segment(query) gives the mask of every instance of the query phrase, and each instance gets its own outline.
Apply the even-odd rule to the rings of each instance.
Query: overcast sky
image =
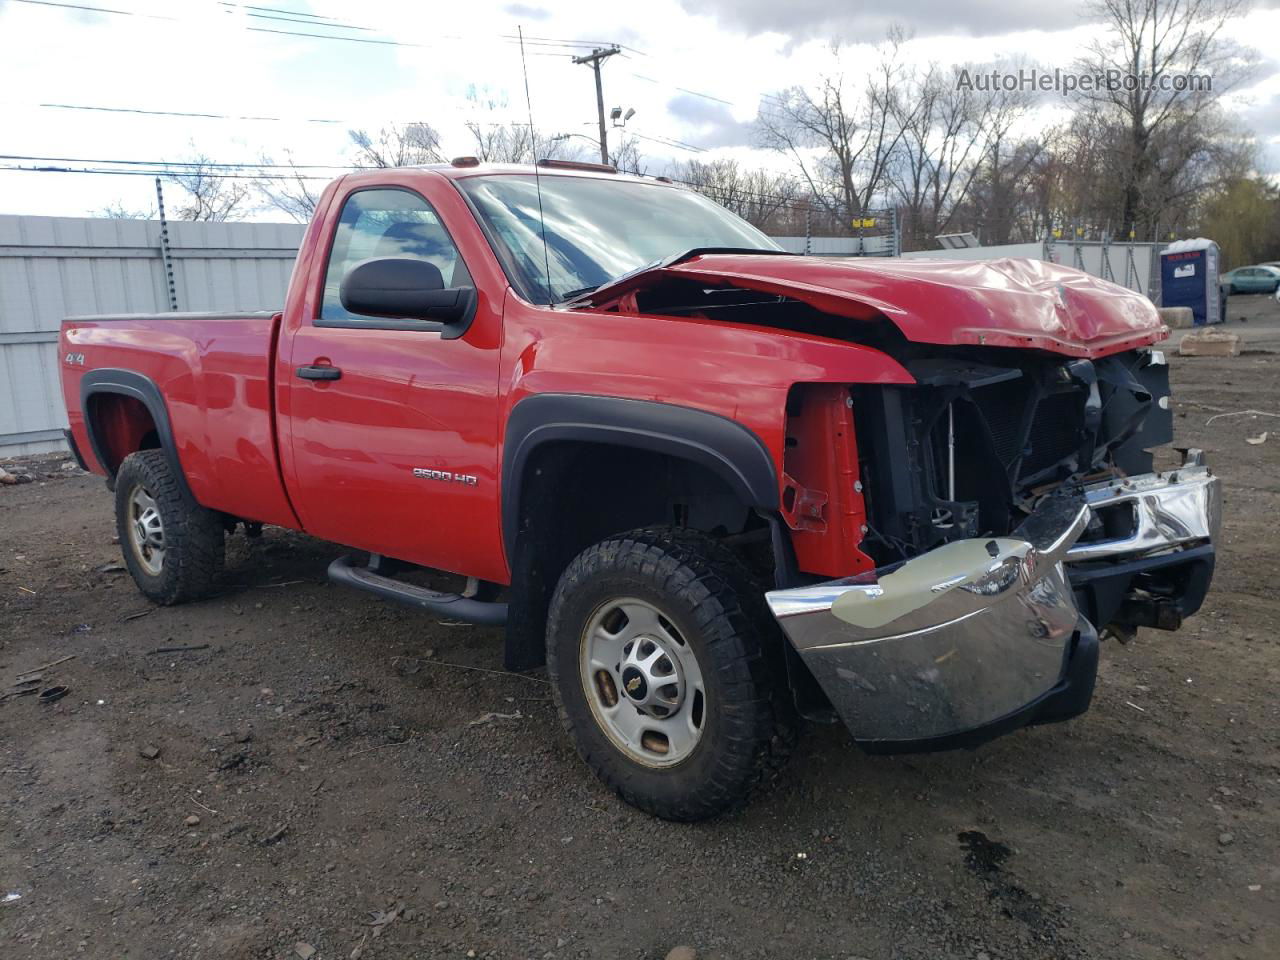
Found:
[[[640,136],[651,170],[677,159],[734,156],[753,164],[777,166],[781,159],[752,147],[751,126],[763,95],[815,78],[833,38],[875,44],[893,22],[915,33],[908,54],[917,62],[983,62],[1013,57],[1066,68],[1096,30],[1077,3],[1028,4],[1019,0],[899,0],[892,4],[853,4],[822,0],[660,0],[623,4],[581,0],[445,3],[416,0],[252,0],[252,7],[210,0],[0,0],[0,107],[6,120],[0,154],[94,160],[183,160],[197,150],[219,162],[256,162],[265,154],[283,160],[286,147],[301,164],[344,164],[350,156],[347,128],[426,119],[443,132],[446,154],[468,153],[464,124],[528,119],[516,29],[524,30],[534,121],[541,130],[586,136],[595,134],[595,95],[590,69],[570,62],[565,40],[623,43],[625,56],[612,57],[604,68],[606,105],[637,110],[627,128]],[[147,210],[155,204],[151,178],[0,171],[0,213],[85,216],[112,203]],[[1231,27],[1230,34],[1260,51],[1266,64],[1255,84],[1233,96],[1231,106],[1266,144],[1268,172],[1280,174],[1280,0],[1264,0]],[[213,119],[67,109],[43,104],[183,112],[278,119]],[[341,41],[289,34],[310,33],[400,44]],[[700,154],[655,141],[674,139],[703,149]],[[135,14],[60,8],[62,2]],[[256,219],[282,219],[266,210]]]

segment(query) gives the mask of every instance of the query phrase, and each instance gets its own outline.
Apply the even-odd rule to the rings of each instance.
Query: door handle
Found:
[[[301,379],[317,381],[332,381],[339,380],[342,375],[341,369],[333,366],[323,365],[310,365],[297,367],[296,374]]]

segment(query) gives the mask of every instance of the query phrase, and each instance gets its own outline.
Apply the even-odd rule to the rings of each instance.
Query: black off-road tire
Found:
[[[552,600],[547,629],[547,663],[559,716],[580,754],[597,776],[626,802],[663,819],[696,822],[741,807],[756,787],[773,779],[790,754],[797,736],[797,721],[789,699],[781,645],[783,639],[747,569],[729,549],[701,533],[656,526],[622,534],[592,546],[574,559],[561,577]],[[690,755],[675,766],[655,767],[639,762],[616,745],[597,720],[584,687],[579,660],[585,629],[601,607],[619,596],[638,598],[664,610],[694,652],[707,689],[703,734]]]
[[[117,531],[125,564],[141,592],[156,604],[173,605],[197,599],[209,593],[224,562],[225,533],[221,516],[187,499],[165,453],[157,448],[132,453],[121,463],[115,479],[115,499]],[[164,552],[158,573],[148,572],[131,540],[130,504],[134,491],[141,486],[155,502],[163,525]]]

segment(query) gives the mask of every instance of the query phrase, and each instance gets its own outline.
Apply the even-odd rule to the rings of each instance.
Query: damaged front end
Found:
[[[575,308],[777,330],[784,335],[840,340],[883,353],[909,373],[912,383],[795,383],[787,397],[779,511],[791,548],[768,604],[791,643],[788,662],[795,703],[808,718],[841,719],[868,751],[898,752],[974,745],[1020,726],[1066,719],[1085,711],[1092,695],[1100,637],[1129,638],[1140,627],[1174,629],[1199,608],[1212,576],[1220,487],[1197,452],[1171,473],[1155,473],[1153,451],[1173,441],[1167,364],[1154,345],[1169,334],[1148,298],[1073,269],[1037,261],[954,262],[834,260],[694,251],[599,288],[571,305]]]
[[[1221,519],[1220,485],[1194,450],[1179,470],[1095,484],[1065,485],[1044,498],[1010,536],[956,539],[909,559],[851,577],[768,593],[769,606],[799,655],[857,741],[871,752],[908,752],[974,746],[1024,725],[1066,720],[1086,710],[1093,691],[1099,639],[1090,614],[1118,635],[1139,625],[1173,629],[1198,608],[1212,573],[1213,542]]]
[[[1174,629],[1201,605],[1211,577],[1220,510],[1220,484],[1195,450],[1176,471],[1152,473],[1152,449],[1173,439],[1166,366],[1160,353],[1143,350],[1092,360],[1006,352],[917,356],[905,361],[916,385],[850,389],[850,417],[840,434],[855,436],[861,567],[852,575],[768,593],[769,606],[826,702],[864,748],[874,752],[904,752],[972,746],[1024,725],[1069,719],[1088,708],[1096,674],[1099,634],[1128,639],[1139,626]],[[788,455],[806,502],[822,499],[826,490],[809,490],[806,451],[818,441],[805,433],[821,390],[799,391],[789,408]],[[793,525],[801,558],[820,556],[806,546],[804,528]]]
[[[768,604],[794,646],[854,736],[865,747],[890,751],[937,749],[973,744],[1038,719],[1064,719],[1084,709],[1091,695],[1097,656],[1097,634],[1078,611],[1061,562],[1088,525],[1090,510],[1081,498],[1050,498],[1010,537],[956,540],[918,557],[846,579],[768,593]]]

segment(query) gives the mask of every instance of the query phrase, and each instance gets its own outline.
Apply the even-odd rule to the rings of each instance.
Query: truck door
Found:
[[[481,295],[476,317],[466,336],[442,340],[440,324],[425,320],[393,320],[349,314],[340,303],[339,284],[350,266],[370,257],[419,257],[437,265],[448,287],[474,286],[471,272],[442,217],[421,193],[406,186],[359,188],[337,198],[327,213],[332,244],[314,248],[323,259],[323,281],[313,268],[314,289],[286,315],[286,331],[278,370],[281,386],[280,432],[286,481],[304,530],[316,537],[439,569],[502,582],[505,578],[499,523],[496,428],[498,348],[501,303]]]

